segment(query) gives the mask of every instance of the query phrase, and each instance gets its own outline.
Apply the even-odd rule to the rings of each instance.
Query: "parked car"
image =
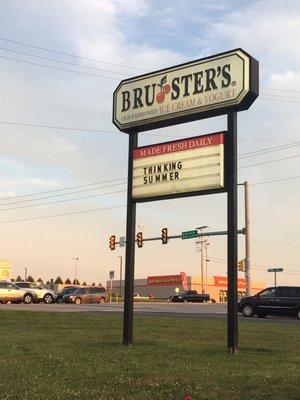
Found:
[[[0,303],[8,303],[6,302],[19,303],[24,302],[25,304],[29,304],[33,302],[38,300],[38,298],[36,294],[26,289],[22,289],[15,285],[14,283],[2,281],[1,283],[0,281]]]
[[[258,293],[253,296],[247,297],[243,297],[238,303],[238,311],[246,317],[252,317],[255,315],[262,318],[266,317],[268,315],[292,315],[297,316],[300,320],[300,287],[282,286],[276,287],[269,287]]]
[[[104,303],[106,299],[106,289],[103,287],[83,287],[78,289],[72,293],[66,294],[63,298],[63,302],[66,303],[73,303],[77,304],[86,303]]]
[[[78,288],[78,286],[66,286],[58,292],[57,293],[55,297],[55,301],[58,303],[63,303],[63,297],[68,294],[70,294],[77,290]]]
[[[206,302],[210,300],[210,295],[208,294],[197,294],[199,293],[195,290],[187,290],[183,292],[176,295],[171,296],[169,299],[169,301],[176,302]]]
[[[37,295],[38,299],[38,301],[42,301],[47,304],[53,303],[55,296],[54,292],[51,290],[44,288],[39,284],[30,282],[23,282],[19,281],[14,283],[20,288],[23,289],[27,289],[31,291]]]

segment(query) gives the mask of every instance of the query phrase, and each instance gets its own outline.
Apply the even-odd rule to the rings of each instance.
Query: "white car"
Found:
[[[29,304],[33,302],[33,301],[37,301],[37,295],[33,292],[29,290],[20,288],[13,283],[4,281],[0,281],[0,303],[8,303],[6,302],[15,303],[19,303],[24,302],[25,304]]]
[[[38,299],[38,301],[42,301],[47,304],[53,303],[55,296],[54,291],[44,288],[40,285],[36,283],[28,282],[13,282],[20,288],[29,290],[33,292],[37,295]]]

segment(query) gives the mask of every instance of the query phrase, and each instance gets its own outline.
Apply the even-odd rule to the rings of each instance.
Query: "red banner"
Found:
[[[227,277],[215,276],[214,275],[214,280],[215,286],[222,286],[227,287],[228,285],[228,279]],[[238,283],[237,281],[238,287],[239,288],[246,288],[246,280],[243,278],[238,278]]]
[[[174,141],[153,145],[135,148],[133,152],[133,158],[137,159],[145,157],[150,157],[163,154],[195,149],[210,146],[214,146],[219,145],[224,143],[224,132],[214,133],[215,134],[206,135],[185,139],[178,141]]]

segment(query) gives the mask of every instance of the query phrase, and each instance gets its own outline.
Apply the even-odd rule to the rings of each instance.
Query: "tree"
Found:
[[[82,285],[85,286],[87,286],[87,283],[84,281]]]
[[[71,281],[68,277],[65,282],[65,284],[71,284]]]
[[[30,274],[27,278],[27,282],[34,282],[34,279]]]
[[[73,282],[74,285],[80,285],[80,283],[78,279],[74,279]]]
[[[23,281],[23,280],[19,274],[16,279],[17,283],[19,280],[20,282]]]
[[[55,284],[63,284],[63,282],[60,276],[58,276],[55,281]]]
[[[99,282],[98,286],[102,286],[101,282],[100,284]]]
[[[46,283],[46,285],[50,285],[50,281],[48,280]]]
[[[43,280],[40,278],[38,278],[37,282],[41,283],[42,284],[43,284]]]
[[[94,282],[90,285],[92,286],[96,286],[95,282]]]

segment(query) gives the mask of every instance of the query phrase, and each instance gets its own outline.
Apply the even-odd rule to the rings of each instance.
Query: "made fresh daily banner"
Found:
[[[130,132],[134,130],[141,131],[193,120],[209,117],[226,113],[229,108],[237,111],[248,109],[258,95],[258,62],[240,48],[231,51],[147,74],[124,80],[119,85],[114,93],[113,122],[119,129],[125,132]]]
[[[137,199],[160,196],[214,189],[220,189],[224,188],[224,148],[225,132],[213,134],[164,143],[143,147],[135,148],[133,154],[133,198]]]

